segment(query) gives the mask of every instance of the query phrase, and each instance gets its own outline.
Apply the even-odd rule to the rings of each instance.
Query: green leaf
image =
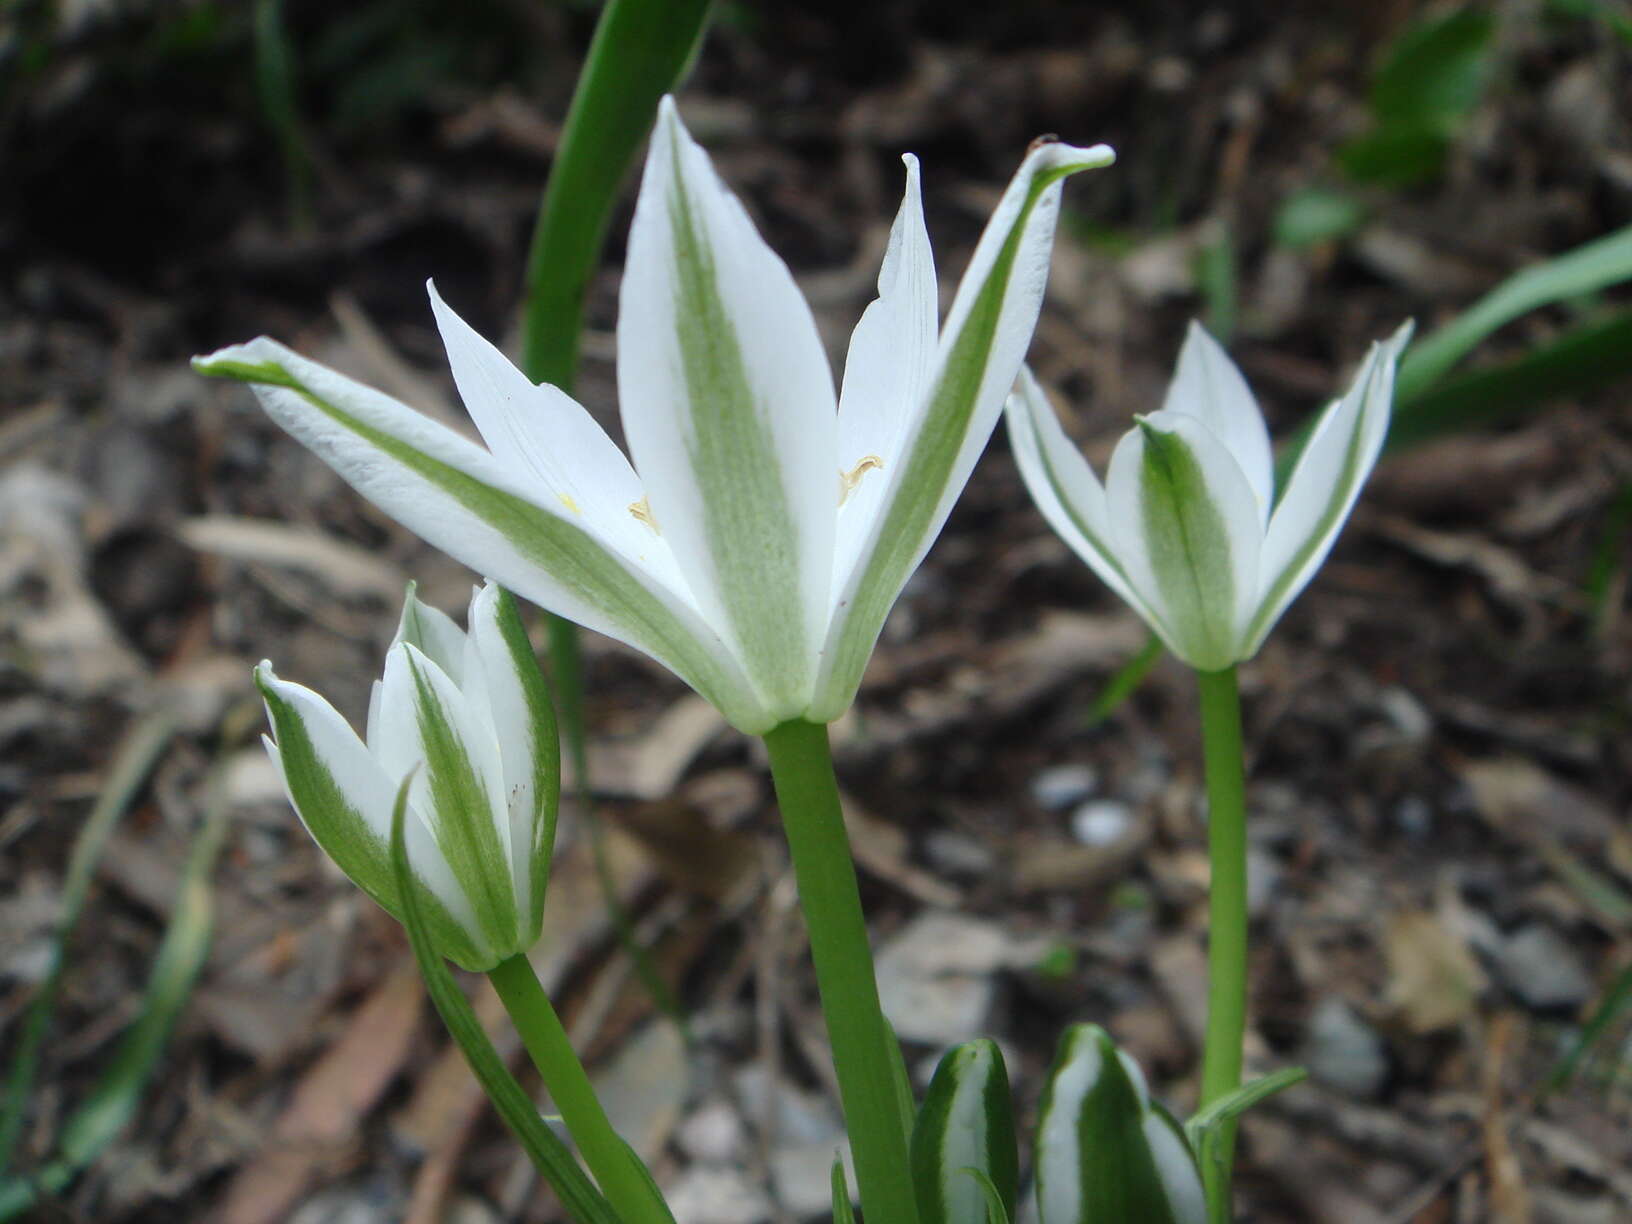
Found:
[[[973,1167],[966,1167],[959,1172],[975,1180],[981,1191],[987,1206],[986,1224],[1009,1224],[1010,1216],[1008,1208],[1000,1192],[994,1182],[983,1170]]]
[[[1538,1095],[1537,1105],[1569,1083],[1593,1048],[1599,1044],[1621,1017],[1632,1013],[1632,963],[1617,974],[1568,1048],[1551,1070]]]
[[[855,1224],[855,1217],[842,1158],[836,1155],[831,1168],[830,1179],[832,1199],[832,1216],[834,1224]]]
[[[1420,395],[1488,335],[1514,319],[1540,307],[1588,294],[1632,278],[1632,224],[1556,257],[1517,272],[1453,320],[1414,343],[1400,364],[1396,393],[1402,408]]]
[[[404,899],[401,917],[430,997],[450,1034],[460,1048],[482,1088],[537,1169],[579,1224],[621,1224],[609,1205],[577,1163],[566,1146],[544,1122],[532,1100],[512,1076],[488,1038],[471,1005],[445,966],[420,904],[420,893],[408,859],[404,827],[410,776],[399,788],[394,806],[390,854],[396,889]]]
[[[1012,1214],[1018,1195],[1018,1156],[1007,1072],[1000,1049],[990,1040],[982,1039],[964,1043],[948,1051],[938,1066],[913,1129],[910,1160],[922,1224],[986,1224],[990,1212],[980,1185],[969,1180],[968,1171],[975,1170],[993,1187],[1006,1217]]]
[[[530,378],[570,390],[576,370],[585,287],[602,251],[613,201],[632,160],[651,127],[659,99],[675,88],[702,41],[710,0],[609,0],[603,11],[575,91],[541,205],[528,262],[522,367]]]
[[[1394,188],[1408,187],[1435,179],[1441,172],[1450,149],[1450,137],[1436,126],[1399,122],[1378,127],[1344,144],[1335,155],[1338,164],[1347,176],[1358,182]]]
[[[703,39],[710,0],[607,0],[575,90],[541,203],[528,259],[521,367],[534,382],[548,382],[570,392],[575,380],[586,286],[600,259],[616,194],[651,126],[660,98],[678,86]],[[600,816],[588,800],[581,650],[576,624],[547,613],[550,666],[559,700],[562,730],[582,795],[581,814],[590,836],[605,905],[619,940],[660,1009],[684,1031],[685,1017],[639,942],[623,905],[608,881]]]
[[[1573,398],[1632,377],[1632,311],[1624,311],[1574,329],[1511,360],[1444,379],[1402,402],[1396,411],[1387,445],[1388,450],[1402,450],[1454,432],[1506,423],[1557,400]]]
[[[135,1114],[142,1095],[207,956],[212,927],[212,898],[208,879],[224,837],[230,811],[219,765],[212,774],[204,823],[192,845],[172,913],[149,977],[138,1016],[126,1031],[88,1098],[71,1114],[62,1130],[57,1157],[37,1173],[0,1182],[0,1219],[8,1219],[32,1204],[38,1196],[59,1193],[123,1131]],[[161,720],[166,740],[170,729],[167,720]],[[145,743],[139,734],[132,747]]]
[[[1217,1099],[1193,1116],[1184,1129],[1193,1150],[1202,1151],[1211,1134],[1255,1105],[1273,1095],[1307,1079],[1308,1073],[1305,1068],[1295,1067],[1281,1070],[1254,1080]]]
[[[1395,41],[1373,79],[1370,102],[1375,116],[1384,124],[1446,125],[1462,117],[1477,103],[1492,66],[1489,51],[1496,24],[1493,13],[1470,7],[1441,18],[1427,20],[1411,26]]]
[[[1365,204],[1348,193],[1328,188],[1311,187],[1300,190],[1283,200],[1272,223],[1273,236],[1277,245],[1295,250],[1342,239],[1355,231],[1365,219]]]
[[[143,718],[124,736],[109,774],[74,843],[63,884],[60,915],[52,937],[47,970],[22,1019],[0,1115],[0,1174],[8,1170],[23,1123],[37,1071],[41,1047],[50,1022],[66,960],[68,943],[85,905],[96,869],[114,829],[174,734],[174,719],[162,709]]]

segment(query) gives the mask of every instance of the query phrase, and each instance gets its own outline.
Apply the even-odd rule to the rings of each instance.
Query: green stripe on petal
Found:
[[[822,674],[808,718],[829,722],[849,707],[882,626],[899,592],[929,546],[975,458],[967,450],[977,419],[989,406],[992,426],[1024,353],[1023,343],[1012,355],[1013,365],[995,372],[992,357],[1004,325],[1016,322],[1008,308],[1024,308],[1023,329],[1028,339],[1040,304],[1054,211],[1037,211],[1049,191],[1074,172],[1109,164],[1113,157],[1108,149],[1079,150],[1046,145],[1033,164],[1010,222],[966,311],[956,306],[942,341],[943,358],[915,433],[903,452],[898,472],[884,474],[894,482],[861,567],[838,593],[833,627],[824,650]],[[1041,245],[1041,270],[1029,267],[1016,277],[1016,263],[1028,239]],[[1060,164],[1050,159],[1056,147],[1073,160]],[[1034,219],[1048,223],[1041,233],[1033,231]],[[969,291],[968,283],[960,287],[960,300]]]
[[[747,371],[734,322],[721,295],[712,249],[696,215],[684,174],[677,165],[667,203],[675,268],[673,312],[690,417],[685,435],[688,457],[702,495],[703,527],[714,570],[718,593],[749,671],[772,705],[795,710],[808,689],[811,666],[806,613],[801,595],[800,537],[783,481],[783,469],[764,406],[760,405]]]
[[[518,920],[509,857],[495,820],[508,814],[502,795],[491,794],[491,783],[471,758],[470,748],[449,703],[456,693],[450,683],[439,684],[432,662],[411,645],[402,646],[414,688],[414,710],[425,767],[426,808],[432,813],[433,829],[441,854],[472,908],[477,923],[490,945],[506,956],[525,949],[517,947]]]
[[[1117,553],[1135,588],[1160,612],[1161,621],[1153,625],[1178,657],[1199,670],[1219,670],[1238,660],[1239,632],[1255,606],[1256,578],[1262,541],[1255,499],[1245,475],[1219,438],[1199,418],[1165,411],[1144,418],[1121,440],[1111,460],[1107,490],[1109,514],[1117,533]]]
[[[914,1125],[910,1158],[921,1224],[988,1224],[989,1209],[985,1189],[968,1170],[975,1169],[993,1186],[1008,1216],[1013,1216],[1018,1187],[1018,1160],[1007,1071],[1000,1051],[994,1042],[982,1038],[954,1047],[941,1060]]]
[[[389,858],[388,842],[383,834],[339,784],[314,743],[306,722],[271,680],[263,664],[254,675],[273,728],[276,745],[268,744],[297,814],[317,844],[355,884],[399,921],[402,913]],[[470,935],[435,894],[421,883],[419,898],[423,914],[442,953],[466,969],[480,970],[494,963],[494,958],[477,948]]]
[[[545,895],[552,861],[560,797],[560,740],[554,708],[547,683],[538,663],[513,597],[501,588],[496,588],[495,620],[514,676],[525,702],[525,732],[532,769],[530,803],[514,832],[517,837],[527,839],[514,847],[524,860],[522,869],[526,874],[528,943],[535,941],[541,927]]]

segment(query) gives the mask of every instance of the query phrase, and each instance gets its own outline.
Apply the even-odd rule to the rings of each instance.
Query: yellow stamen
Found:
[[[581,514],[581,510],[575,500],[569,495],[565,493],[559,493],[558,496],[563,505],[571,512],[575,514]]]
[[[638,502],[630,504],[628,510],[631,515],[646,525],[656,534],[661,534],[659,527],[651,509],[648,498],[643,496]]]
[[[883,470],[883,462],[877,455],[869,454],[864,456],[847,472],[840,472],[839,504],[842,506],[867,471],[875,469]]]

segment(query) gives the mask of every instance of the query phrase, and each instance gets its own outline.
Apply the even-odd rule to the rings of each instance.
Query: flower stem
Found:
[[[872,1224],[915,1224],[917,1213],[898,1089],[899,1048],[881,1009],[855,871],[844,823],[825,725],[793,719],[764,735],[807,926],[823,1010],[827,1023],[865,1218]]]
[[[582,1156],[613,1209],[625,1224],[673,1224],[672,1217],[635,1152],[611,1126],[554,1008],[524,953],[500,963],[487,972]]]
[[[1233,667],[1220,672],[1198,672],[1209,818],[1210,864],[1209,993],[1201,1095],[1202,1108],[1234,1090],[1241,1084],[1246,1017],[1248,932],[1244,758],[1237,674]],[[1235,1122],[1226,1122],[1216,1144],[1217,1160],[1203,1167],[1210,1219],[1215,1224],[1227,1224],[1233,1218],[1231,1192]]]

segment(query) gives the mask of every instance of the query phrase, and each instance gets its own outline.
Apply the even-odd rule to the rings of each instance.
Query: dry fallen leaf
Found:
[[[1425,911],[1405,911],[1390,916],[1384,934],[1384,950],[1389,972],[1388,1002],[1411,1032],[1423,1034],[1455,1026],[1471,1016],[1486,979],[1464,940],[1434,915]]]

